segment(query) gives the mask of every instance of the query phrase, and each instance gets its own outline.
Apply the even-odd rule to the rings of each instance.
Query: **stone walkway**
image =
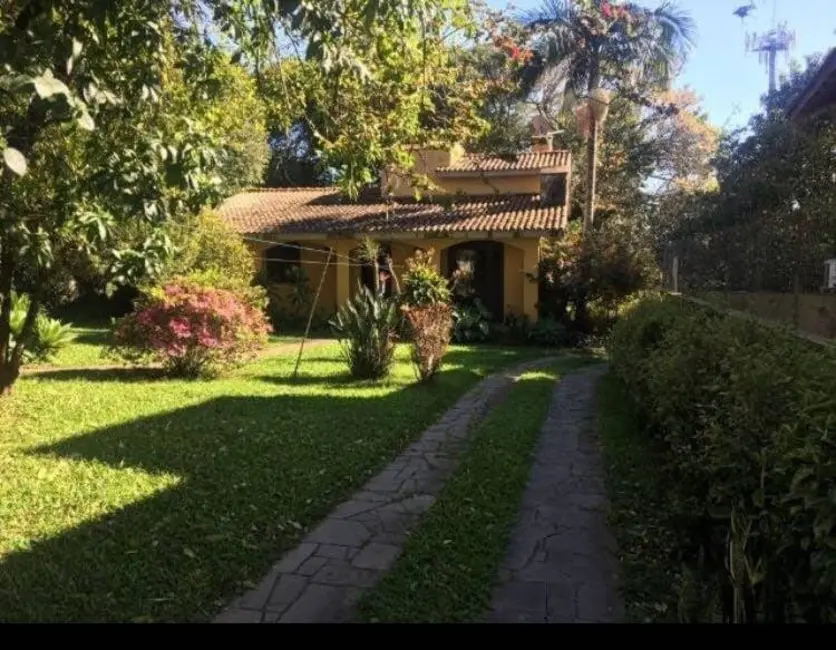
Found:
[[[616,595],[616,566],[615,543],[607,529],[604,510],[606,502],[595,424],[595,384],[607,368],[603,364],[568,375],[557,385],[543,429],[540,444],[524,496],[522,509],[500,575],[500,584],[495,590],[488,620],[494,622],[618,622],[622,617],[622,607]]]
[[[527,370],[553,361],[549,357],[523,364],[486,378],[464,396],[434,425],[349,500],[337,508],[294,549],[285,555],[264,578],[257,588],[236,599],[216,618],[216,622],[343,622],[351,620],[355,604],[363,592],[373,586],[396,560],[410,531],[424,512],[432,505],[466,444],[469,427],[499,403],[513,384]]]

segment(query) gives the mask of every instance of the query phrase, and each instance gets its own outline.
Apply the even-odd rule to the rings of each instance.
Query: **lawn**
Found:
[[[71,367],[96,366],[127,365],[117,357],[106,354],[106,348],[110,340],[110,328],[103,324],[82,325],[71,327],[74,338],[73,343],[58,351],[48,363],[37,364],[38,367],[48,366],[55,367]],[[302,339],[302,334],[281,334],[270,336],[267,354],[279,345],[292,344],[298,344]]]
[[[295,354],[263,358],[227,378],[209,382],[164,380],[153,370],[52,368],[22,377],[10,399],[0,404],[0,611],[4,621],[200,621],[210,619],[233,596],[251,587],[280,555],[335,506],[384,465],[480,378],[508,364],[543,355],[541,349],[453,348],[435,387],[416,385],[406,349],[401,347],[392,381],[380,384],[359,384],[348,381],[335,344],[309,349],[298,382],[288,380]],[[79,359],[97,346],[87,341],[90,348],[71,352]]]
[[[591,358],[578,355],[566,355],[549,367],[525,373],[506,399],[472,432],[471,443],[458,468],[410,538],[394,567],[360,603],[360,617],[366,622],[476,622],[484,620],[500,565],[505,555],[530,471],[532,457],[557,379],[566,372],[589,362]]]
[[[675,558],[676,541],[665,515],[670,510],[667,505],[668,493],[659,474],[654,468],[659,467],[661,460],[635,411],[623,385],[612,373],[600,381],[598,392],[598,425],[603,447],[606,472],[606,486],[610,502],[609,524],[618,544],[621,568],[621,589],[629,619],[636,622],[677,622],[677,600],[676,587],[680,580],[679,567]]]

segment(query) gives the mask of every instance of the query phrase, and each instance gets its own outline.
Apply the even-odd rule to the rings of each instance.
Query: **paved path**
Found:
[[[352,619],[354,607],[362,592],[373,586],[392,565],[400,553],[408,534],[420,517],[434,502],[465,444],[470,425],[498,404],[511,386],[525,370],[551,362],[553,358],[542,358],[488,377],[467,393],[434,425],[349,500],[337,508],[294,549],[285,555],[264,578],[257,588],[235,600],[216,618],[214,622],[344,622]]]
[[[489,620],[495,622],[615,622],[621,619],[621,606],[616,595],[615,578],[617,563],[614,542],[606,527],[604,510],[605,498],[595,424],[595,384],[607,368],[603,364],[568,375],[557,385],[542,432],[540,444],[523,500],[522,508],[500,575],[500,585],[495,589]]]

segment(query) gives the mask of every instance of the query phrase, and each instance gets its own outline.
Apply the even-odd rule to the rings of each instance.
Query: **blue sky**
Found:
[[[678,0],[679,6],[689,11],[696,22],[698,31],[695,48],[687,65],[676,85],[690,85],[700,96],[712,122],[720,126],[738,126],[744,124],[750,115],[758,110],[760,95],[766,91],[768,84],[766,69],[758,62],[757,54],[745,53],[745,33],[750,32],[764,32],[772,26],[774,2],[776,22],[786,21],[796,33],[796,46],[790,56],[802,62],[805,56],[819,52],[825,52],[836,45],[836,0],[755,0],[758,9],[743,23],[733,12],[738,6],[748,4],[750,0]],[[518,9],[527,9],[539,6],[541,0],[514,0],[512,4]],[[509,3],[505,0],[489,0],[490,5],[504,9]],[[658,6],[662,0],[643,0],[642,4],[651,7]],[[779,57],[779,73],[787,68],[787,61]]]

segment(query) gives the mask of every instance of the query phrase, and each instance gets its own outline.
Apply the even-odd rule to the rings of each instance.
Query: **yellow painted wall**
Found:
[[[464,155],[464,150],[459,147],[455,147],[448,150],[420,150],[413,152],[414,173],[427,175],[441,193],[475,195],[487,195],[495,193],[506,193],[540,194],[540,175],[538,170],[534,170],[530,173],[505,175],[492,173],[479,176],[441,176],[433,173],[435,169],[453,164]],[[381,175],[381,183],[383,188],[388,190],[393,197],[410,197],[414,194],[411,179],[384,171]]]
[[[524,309],[523,282],[525,281],[524,254],[523,250],[507,244],[504,248],[504,298],[506,313],[512,313],[518,316],[522,314]]]
[[[311,288],[315,292],[321,277],[327,257],[326,247],[332,247],[340,256],[331,259],[342,264],[329,266],[317,309],[320,316],[331,316],[339,306],[353,294],[360,277],[360,267],[346,265],[347,257],[358,245],[357,240],[341,239],[321,241],[314,243],[304,241],[298,242],[302,247],[319,249],[315,251],[303,250],[300,255],[302,267],[308,275]],[[496,239],[504,245],[504,300],[506,311],[518,315],[525,314],[536,321],[537,285],[527,280],[526,273],[536,273],[539,256],[539,240],[535,238]],[[418,249],[434,249],[436,266],[443,273],[446,269],[446,249],[467,240],[457,238],[433,239],[416,238],[412,239],[397,239],[389,241],[398,274],[401,278],[405,271],[405,261]],[[257,258],[258,269],[262,268],[264,251],[270,245],[260,244],[249,244]],[[286,285],[275,285],[270,289],[274,295],[287,297],[291,289]]]
[[[469,195],[512,194],[540,194],[540,174],[536,171],[530,174],[522,175],[470,177],[435,177],[434,182],[445,192],[451,194],[459,193]]]

